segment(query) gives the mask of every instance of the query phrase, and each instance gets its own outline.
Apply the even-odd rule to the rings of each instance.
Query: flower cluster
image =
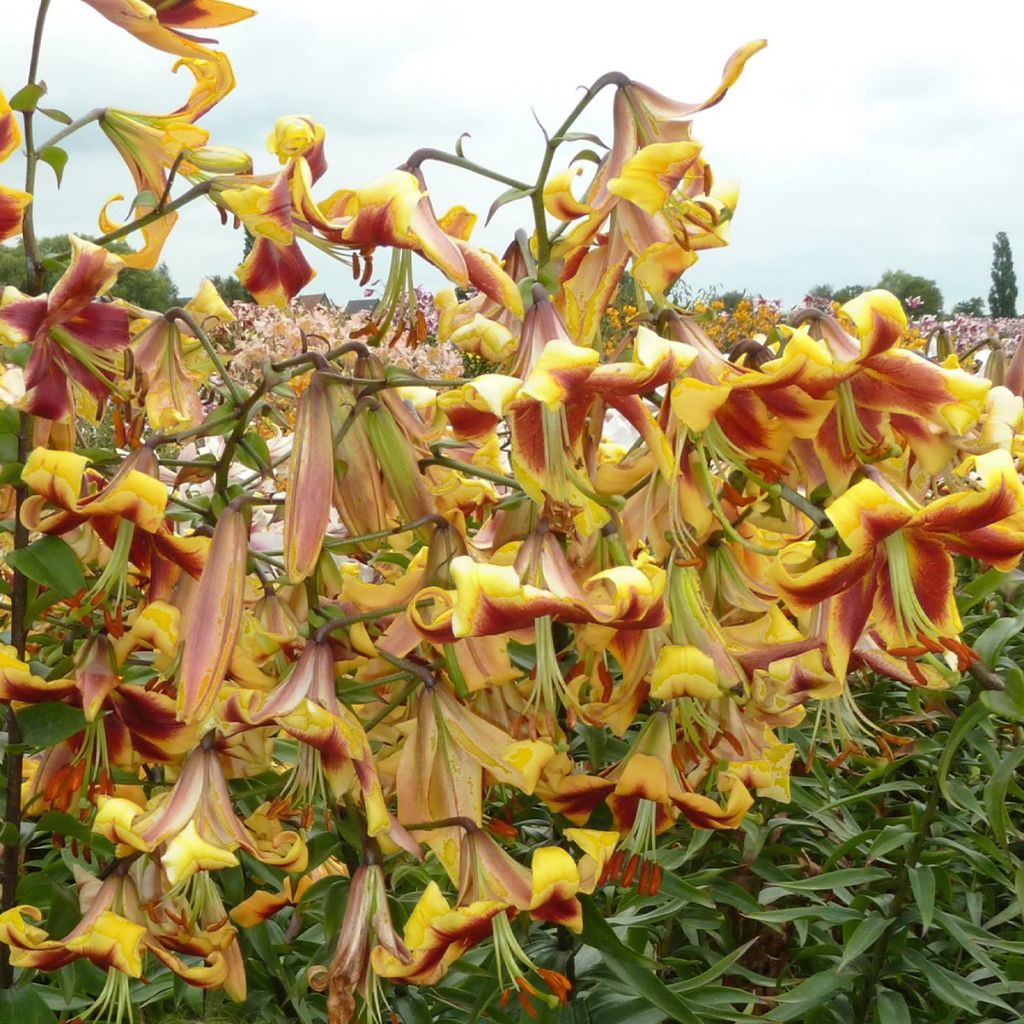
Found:
[[[65,936],[50,935],[32,904],[4,907],[0,935],[16,968],[50,971],[87,959],[109,979],[93,1010],[114,1015],[159,971],[245,999],[247,931],[278,914],[294,936],[320,895],[348,876],[343,915],[325,934],[304,978],[332,1024],[382,1016],[391,984],[433,986],[482,943],[495,985],[528,1012],[566,1000],[573,984],[531,941],[557,927],[571,947],[592,893],[655,895],[671,868],[670,849],[701,831],[731,831],[789,798],[796,735],[822,721],[850,744],[866,729],[854,696],[862,668],[924,690],[943,690],[974,663],[953,599],[955,558],[1011,570],[1024,552],[1024,491],[1018,473],[1024,403],[1016,391],[905,347],[906,316],[894,296],[877,290],[785,325],[772,304],[752,303],[723,335],[716,314],[683,315],[666,295],[702,251],[726,245],[737,187],[713,176],[691,122],[724,97],[762,41],[738,49],[704,102],[680,103],[621,75],[604,76],[583,99],[614,87],[612,143],[580,191],[572,167],[523,186],[535,217],[500,257],[469,243],[475,217],[459,206],[438,217],[423,182],[427,150],[370,185],[312,196],[327,173],[323,128],[307,115],[279,119],[268,142],[282,169],[255,176],[247,155],[211,145],[195,123],[233,84],[227,58],[184,30],[226,24],[248,13],[227,3],[85,1],[145,42],[176,55],[197,81],[187,105],[167,116],[104,110],[101,125],[150,199],[135,205],[144,247],[124,260],[76,239],[69,268],[48,297],[3,293],[0,334],[29,353],[21,409],[32,429],[18,516],[31,541],[71,558],[60,579],[33,563],[42,598],[10,612],[28,642],[0,651],[0,698],[20,713],[33,704],[62,705],[75,728],[25,759],[22,813],[77,818],[82,842],[71,851],[82,918]],[[100,299],[127,261],[152,261],[173,222],[159,200],[175,169],[257,238],[238,275],[260,302],[284,307],[310,279],[304,244],[345,256],[367,282],[380,249],[391,250],[391,267],[376,310],[358,328],[329,310],[231,313],[206,284],[188,307],[161,315]],[[121,448],[100,460],[75,450],[73,413],[110,402]],[[414,361],[430,330],[451,350],[493,363],[493,372],[464,379]],[[453,285],[436,296],[436,325],[412,282],[414,253],[442,271]],[[548,140],[543,167],[554,166],[582,106]],[[229,324],[234,352],[225,366],[214,325]],[[413,897],[403,929],[391,919],[396,899]],[[286,403],[286,444],[267,443]],[[628,270],[632,311],[614,305]]]

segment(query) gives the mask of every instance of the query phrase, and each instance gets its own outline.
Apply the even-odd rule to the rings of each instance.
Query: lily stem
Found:
[[[2,887],[0,893],[0,909],[7,911],[16,905],[21,862],[21,792],[23,756],[20,750],[21,734],[13,708],[8,704],[6,718],[9,746],[3,758],[6,783],[4,801],[4,827],[13,841],[3,847]],[[10,640],[19,659],[25,660],[28,629],[28,580],[16,567],[11,576]],[[34,199],[24,211],[22,232],[26,264],[26,290],[31,296],[42,292],[43,273],[34,226]],[[33,38],[27,84],[34,85],[37,80],[43,33],[50,0],[40,0]],[[25,191],[34,196],[37,159],[33,141],[33,109],[23,114],[26,160]],[[18,551],[28,545],[28,530],[22,521],[21,512],[27,493],[26,484],[19,482],[15,489],[13,548]],[[18,461],[24,465],[32,444],[33,422],[29,414],[21,412],[19,418]],[[10,989],[14,981],[8,946],[4,945],[0,951],[0,989]]]
[[[584,95],[551,137],[547,137],[545,151],[531,198],[533,208],[537,241],[537,265],[542,268],[548,261],[550,256],[550,244],[543,200],[543,190],[558,146],[564,141],[563,137],[587,107],[600,92],[609,85],[625,86],[631,80],[621,72],[610,72],[601,76],[585,91]]]
[[[424,162],[429,161],[446,163],[521,190],[527,191],[531,188],[529,184],[507,176],[455,154],[432,148],[422,148],[415,151],[406,161],[405,166],[411,169],[416,169]]]
[[[106,108],[95,108],[64,127],[42,143],[39,148],[40,152],[51,146],[56,145],[72,134],[91,123],[98,121],[106,114]]]
[[[175,200],[123,225],[119,228],[96,239],[94,244],[104,246],[148,225],[181,208],[195,199],[208,194],[213,184],[214,179],[209,179],[194,186]]]

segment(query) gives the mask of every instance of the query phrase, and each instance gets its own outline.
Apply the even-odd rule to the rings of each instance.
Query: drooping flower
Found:
[[[32,350],[25,372],[26,393],[23,406],[28,412],[53,420],[67,416],[73,407],[68,379],[75,381],[101,403],[116,385],[119,375],[117,356],[129,345],[128,314],[114,305],[97,301],[114,283],[124,262],[117,256],[91,243],[71,235],[71,264],[47,296],[27,297],[8,285],[0,297],[0,339],[9,344],[31,343]]]

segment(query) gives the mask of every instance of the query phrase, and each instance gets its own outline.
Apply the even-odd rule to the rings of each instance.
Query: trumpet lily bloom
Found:
[[[947,647],[956,652],[961,624],[953,598],[955,575],[952,554],[969,554],[1005,571],[1015,567],[1024,549],[1020,482],[1008,452],[998,449],[977,459],[984,482],[982,489],[951,494],[916,509],[870,478],[860,481],[832,503],[826,512],[851,553],[805,569],[800,566],[810,553],[807,541],[788,546],[774,565],[773,576],[783,598],[794,611],[807,610],[829,599],[827,641],[832,670],[841,681],[845,676],[851,653],[870,619],[890,652],[899,650],[906,658]]]
[[[115,282],[124,261],[100,247],[71,235],[71,263],[48,296],[29,297],[8,286],[0,296],[0,339],[9,344],[30,343],[33,347],[25,373],[26,394],[23,403],[26,411],[52,420],[67,416],[72,407],[69,378],[81,386],[98,401],[104,400],[115,385],[117,374],[116,356],[129,344],[127,313],[112,304],[96,302]]]
[[[200,872],[235,866],[238,862],[233,850],[240,848],[265,863],[296,873],[304,872],[307,861],[306,845],[297,833],[285,830],[264,839],[254,833],[235,815],[219,755],[215,750],[199,747],[189,755],[173,788],[150,802],[146,810],[127,799],[115,797],[102,798],[92,829],[125,848],[149,853],[163,846],[161,862],[173,886]]]

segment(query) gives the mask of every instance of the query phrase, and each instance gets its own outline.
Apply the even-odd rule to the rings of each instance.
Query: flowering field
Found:
[[[0,1022],[282,1022],[789,1022],[816,1024],[1019,1021],[1024,1013],[1021,616],[1023,355],[1017,320],[944,324],[945,340],[885,290],[785,313],[777,302],[678,304],[675,286],[703,252],[727,246],[738,187],[713,175],[692,124],[741,83],[764,40],[740,47],[702,102],[680,102],[619,73],[600,77],[542,142],[536,178],[524,182],[451,151],[421,150],[368,184],[337,180],[319,122],[288,114],[271,123],[265,169],[200,125],[235,84],[229,59],[205,36],[253,13],[220,0],[82,0],[124,31],[122,45],[155,47],[192,77],[181,107],[158,115],[110,106],[78,116],[47,106],[45,37],[62,23],[41,0],[26,82],[1,83],[0,155],[21,185],[0,185],[0,239],[23,243],[26,288],[2,282],[0,698],[5,705],[0,885]],[[154,271],[182,207],[192,202],[254,238],[237,276],[258,303],[228,306],[208,280],[186,304],[159,313],[108,295],[124,270]],[[64,263],[41,259],[33,219],[36,175],[62,171],[79,133],[99,129],[112,144],[111,187],[134,186],[124,224],[99,210],[100,238],[73,237]],[[473,243],[474,213],[433,207],[426,181],[437,161],[487,179],[523,224],[500,255]],[[294,301],[312,280],[309,247],[331,254],[375,301],[357,315]],[[585,109],[610,101],[609,146],[573,128]],[[451,284],[433,294],[414,281],[428,263]],[[591,161],[570,162],[580,142],[600,148]]]

